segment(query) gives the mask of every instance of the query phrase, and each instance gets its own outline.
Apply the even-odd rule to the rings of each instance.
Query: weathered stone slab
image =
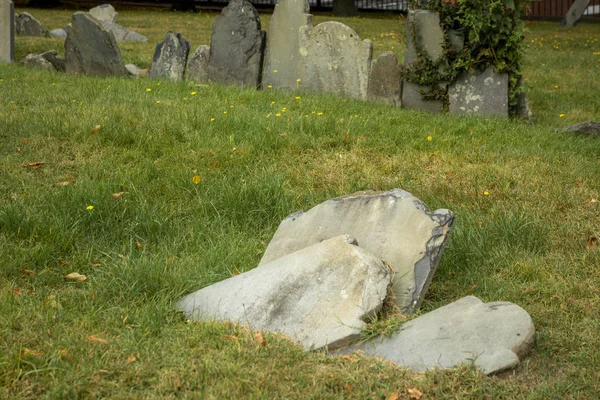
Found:
[[[102,22],[107,21],[115,23],[117,20],[118,14],[112,5],[108,4],[103,4],[92,8],[89,10],[89,14],[98,20]]]
[[[370,192],[360,192],[343,197],[332,199],[320,204],[306,212],[299,211],[290,215],[282,221],[266,250],[259,265],[267,264],[284,256],[327,239],[343,234],[349,234],[356,238],[361,247],[371,252],[389,264],[395,273],[393,287],[396,303],[404,313],[411,313],[419,307],[428,288],[439,262],[444,247],[454,223],[454,216],[449,210],[441,209],[431,213],[423,202],[406,191],[395,189],[384,193]]]
[[[292,89],[297,88],[299,47],[299,28],[306,25],[312,28],[312,17],[309,13],[309,4],[307,0],[281,0],[275,7],[274,11],[269,23],[269,33],[267,37],[262,83],[263,88],[271,87],[285,89]]]
[[[148,40],[148,38],[134,31],[132,31],[118,24],[111,21],[101,21],[103,27],[107,30],[112,32],[118,42],[119,41],[139,42],[146,43]]]
[[[77,12],[72,17],[72,22],[68,29],[68,33],[65,43],[66,72],[71,73],[79,73],[98,76],[127,76],[128,73],[124,66],[120,50],[113,34],[105,30],[98,21],[87,13]]]
[[[59,28],[49,31],[49,35],[54,38],[66,38],[67,34],[67,29],[65,28]]]
[[[15,18],[15,22],[16,34],[19,36],[26,36],[41,37],[46,36],[46,32],[39,21],[35,19],[32,15],[26,12],[18,14]]]
[[[44,69],[50,71],[56,71],[56,68],[47,60],[39,54],[28,54],[23,61],[23,65],[27,66],[31,68]]]
[[[245,0],[232,0],[222,11],[213,24],[212,29],[208,78],[215,83],[245,85],[256,87],[260,86],[265,43],[265,32],[261,30],[260,16],[252,4]]]
[[[66,69],[65,64],[65,60],[64,58],[59,56],[57,52],[53,50],[51,50],[41,54],[41,57],[52,64],[57,71],[61,72],[65,72]]]
[[[292,337],[306,349],[335,348],[349,344],[358,338],[366,320],[372,318],[382,306],[391,277],[388,268],[371,253],[357,246],[355,239],[347,235],[341,235],[282,257],[275,261],[202,289],[183,298],[177,305],[188,317],[197,320],[209,320],[213,319],[247,324],[253,329],[281,332]]]
[[[414,62],[417,58],[416,46],[420,46],[426,55],[434,62],[438,61],[443,55],[444,33],[442,27],[441,29],[439,14],[433,11],[427,10],[409,10],[407,16],[407,48],[404,61],[405,65]],[[413,33],[417,42],[413,43]]]
[[[14,59],[14,24],[15,19],[14,16],[14,5],[12,1],[0,0],[0,63],[11,63]]]
[[[591,136],[596,137],[600,137],[600,122],[592,121],[588,121],[578,124],[569,126],[563,129],[563,132]]]
[[[139,75],[138,71],[138,67],[134,64],[126,64],[125,67],[128,72],[131,76],[138,77]]]
[[[194,81],[199,83],[208,81],[208,68],[210,53],[210,47],[206,45],[200,45],[193,54],[188,60],[187,67],[185,75],[186,79]]]
[[[339,22],[330,21],[322,23],[313,28],[306,26],[300,27],[299,48],[300,58],[298,68],[301,81],[300,86],[311,91],[336,93],[358,99],[366,99],[367,95],[369,74],[372,57],[372,42],[367,39],[362,41],[356,32],[349,27]]]
[[[420,92],[427,93],[431,91],[430,87],[423,86],[404,80],[402,83],[402,91],[401,102],[403,108],[420,110],[431,113],[439,113],[443,111],[444,107],[443,101],[439,100],[425,100]]]
[[[372,101],[389,103],[400,106],[401,86],[401,74],[396,55],[393,52],[389,51],[382,54],[376,59],[372,61],[369,78],[368,91],[367,99]]]
[[[469,296],[423,315],[402,325],[401,330],[390,337],[380,337],[344,351],[359,350],[368,355],[386,359],[419,372],[435,368],[450,368],[460,363],[473,363],[487,374],[491,374],[515,367],[531,349],[534,342],[535,329],[530,315],[520,307],[510,302],[496,302],[484,303],[476,297]]]
[[[496,116],[508,118],[508,75],[494,73],[492,65],[484,71],[479,73],[464,73],[459,75],[454,83],[450,86],[448,91],[449,101],[449,113],[456,115],[460,115],[473,114],[485,116]]]
[[[153,59],[152,65],[149,73],[149,77],[154,78],[166,78],[173,81],[182,80],[184,75],[190,48],[189,42],[182,37],[181,34],[169,31],[165,35],[163,42],[157,44]]]

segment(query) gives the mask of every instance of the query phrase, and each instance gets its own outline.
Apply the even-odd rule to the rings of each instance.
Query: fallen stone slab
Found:
[[[56,69],[52,63],[51,63],[39,54],[28,54],[23,61],[23,65],[32,68],[40,69],[44,69],[50,71],[56,71]]]
[[[185,74],[185,79],[194,81],[198,83],[204,83],[208,81],[208,68],[210,53],[210,47],[206,45],[200,45],[196,50],[191,57],[189,57]]]
[[[148,38],[134,31],[128,29],[114,22],[110,21],[101,21],[102,26],[107,30],[112,32],[118,42],[119,41],[137,42],[146,43],[148,40]]]
[[[386,297],[391,278],[388,268],[373,254],[357,246],[356,240],[348,235],[341,235],[287,255],[275,261],[207,287],[185,297],[177,303],[177,308],[185,313],[191,319],[203,321],[211,320],[226,321],[248,325],[251,329],[280,332],[290,336],[307,350],[317,350],[325,347],[333,349],[350,344],[358,339],[366,321],[376,315]]]
[[[81,12],[76,12],[72,17],[71,25],[68,28],[68,34],[64,44],[65,48],[66,72],[71,73],[79,73],[97,76],[127,76],[128,72],[125,68],[119,48],[113,34],[103,28],[100,22],[87,13]]]
[[[408,314],[417,310],[421,303],[436,270],[443,250],[454,224],[454,217],[451,211],[442,208],[431,213],[423,202],[408,192],[398,189],[385,192],[359,192],[324,202],[306,212],[298,211],[285,218],[278,227],[259,264],[259,268],[284,256],[338,235],[349,234],[356,238],[361,247],[371,252],[389,264],[394,273],[393,291],[396,303],[404,314]]]
[[[59,56],[57,52],[55,50],[51,50],[41,54],[41,58],[42,57],[53,65],[57,71],[61,72],[65,72],[66,69],[65,64],[65,60],[64,58]]]
[[[102,22],[107,21],[115,23],[117,20],[118,14],[112,5],[108,4],[103,4],[92,8],[89,10],[89,14],[98,20]]]
[[[515,367],[532,348],[534,341],[535,329],[531,317],[524,309],[510,302],[496,302],[484,303],[476,297],[469,296],[423,315],[402,325],[401,330],[390,337],[379,337],[349,349],[344,349],[344,354],[358,349],[368,355],[390,360],[401,366],[410,368],[415,371],[423,371],[435,368],[451,368],[461,363],[473,363],[487,374],[491,374]]]
[[[19,36],[23,36],[42,37],[46,36],[46,32],[43,28],[40,22],[36,19],[29,13],[24,12],[19,14],[15,18],[15,24],[16,34]]]
[[[462,115],[472,114],[484,116],[494,116],[508,118],[508,73],[499,74],[494,72],[493,66],[490,66],[482,72],[474,73],[463,73],[459,75],[454,83],[448,88],[449,106],[449,114]]]
[[[583,122],[578,124],[569,126],[563,129],[563,132],[568,133],[572,133],[596,137],[600,137],[600,122],[592,121]]]
[[[376,59],[372,61],[369,78],[368,91],[367,99],[370,101],[388,103],[400,106],[401,86],[401,73],[396,55],[393,52],[389,51],[383,53]]]
[[[150,67],[149,77],[154,78],[165,78],[174,81],[182,80],[184,76],[185,71],[190,48],[189,42],[182,37],[180,33],[168,31],[165,36],[163,41],[157,44],[155,51],[151,68]]]

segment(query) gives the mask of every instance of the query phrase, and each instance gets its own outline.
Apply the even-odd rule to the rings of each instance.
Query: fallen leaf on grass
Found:
[[[466,291],[466,293],[470,293],[471,292],[476,288],[477,288],[477,285],[471,285]]]
[[[585,245],[587,250],[590,250],[598,248],[599,243],[598,238],[591,236],[586,241]]]
[[[417,389],[411,388],[407,389],[409,397],[412,400],[418,400],[422,397],[423,393]]]
[[[399,398],[399,393],[397,392],[391,392],[386,398],[386,400],[398,400]]]
[[[128,258],[127,256],[122,254],[118,254],[118,257],[122,259],[126,259]]]
[[[15,297],[19,297],[20,295],[20,291],[21,289],[17,287],[15,288],[13,288],[13,294]]]
[[[70,360],[72,359],[72,355],[65,349],[61,349],[57,351],[61,358],[62,358]]]
[[[76,272],[75,272],[65,275],[65,278],[77,282],[82,282],[86,280],[88,278],[84,275],[80,274]]]
[[[34,275],[35,273],[35,271],[27,269],[23,269],[22,272],[27,275]]]
[[[140,353],[139,352],[134,354],[133,353],[128,356],[126,362],[129,364],[137,361],[140,357]]]
[[[42,351],[33,350],[26,348],[25,348],[23,352],[23,355],[26,356],[30,355],[35,356],[40,356],[44,354]]]
[[[94,135],[98,133],[101,128],[101,125],[97,125],[92,129],[90,130],[90,134]]]
[[[45,164],[47,163],[45,162],[32,162],[34,163],[30,163],[20,166],[23,168],[31,168],[36,169]]]
[[[351,386],[347,383],[344,382],[343,385],[347,391],[351,393],[352,391],[353,393],[353,390]]]
[[[61,182],[57,182],[56,185],[57,186],[67,186],[72,184],[72,182],[70,181],[65,181]]]
[[[120,191],[122,192],[114,193],[112,195],[113,200],[114,199],[118,199],[124,194],[126,193],[124,191]]]
[[[173,387],[175,391],[180,391],[181,389],[181,382],[179,378],[175,378],[173,381]]]
[[[231,340],[238,344],[239,344],[239,341],[237,337],[229,335],[224,335],[224,338],[227,339]]]
[[[98,263],[90,263],[91,266],[95,267],[99,267],[102,265]]]
[[[21,140],[23,143],[27,144],[31,141],[29,139],[25,138],[21,138]]]
[[[266,341],[263,337],[261,332],[259,332],[254,335],[255,339],[258,343],[260,345],[264,347],[265,345],[266,347]]]
[[[104,339],[93,336],[89,336],[85,339],[89,342],[93,343],[97,343],[105,345],[109,344],[108,343],[108,341]]]
[[[140,240],[136,240],[136,244],[138,248],[138,249],[143,250],[149,251],[151,249],[143,246],[142,245],[139,241]]]

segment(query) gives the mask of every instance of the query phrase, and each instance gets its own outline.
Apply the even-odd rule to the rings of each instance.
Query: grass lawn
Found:
[[[556,22],[530,22],[526,42],[525,76],[536,124],[505,120],[432,115],[325,95],[254,90],[143,79],[102,79],[26,69],[18,65],[0,65],[0,398],[36,399],[89,398],[383,398],[395,392],[408,399],[407,389],[419,389],[426,398],[600,398],[600,251],[589,238],[600,237],[600,139],[558,133],[560,127],[600,117],[600,24],[582,24],[572,29],[561,29]],[[433,208],[449,208],[456,214],[456,227],[423,306],[424,313],[471,294],[485,301],[507,300],[519,304],[531,314],[537,329],[534,351],[516,370],[488,378],[467,365],[452,370],[417,373],[358,355],[339,358],[305,352],[278,335],[266,334],[263,347],[250,331],[235,325],[187,322],[172,306],[182,295],[255,267],[281,219],[295,210],[309,208],[329,198],[365,189],[385,190],[397,187],[411,192]],[[180,14],[163,11],[123,11],[118,22],[149,37],[149,44],[121,44],[125,61],[149,68],[154,49],[168,28],[182,33],[193,45],[208,44],[215,13]],[[374,42],[376,53],[390,49],[402,56],[404,49],[404,21],[395,15],[366,14],[359,18],[337,18]],[[16,60],[28,53],[56,49],[63,54],[61,39],[16,38]],[[72,11],[28,10],[50,30],[68,24]],[[88,276],[82,283],[63,278],[72,271]],[[334,18],[319,14],[316,23]]]

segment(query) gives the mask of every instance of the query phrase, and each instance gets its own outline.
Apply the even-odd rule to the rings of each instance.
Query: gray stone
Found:
[[[185,75],[186,79],[201,83],[208,81],[208,68],[210,53],[210,47],[206,45],[200,45],[193,54],[188,60],[187,68]]]
[[[451,46],[452,50],[457,53],[461,52],[464,48],[464,35],[456,30],[450,29],[448,32],[449,41]]]
[[[18,14],[15,18],[15,22],[16,34],[19,36],[25,36],[42,37],[46,36],[46,32],[39,21],[35,19],[32,15],[26,12]]]
[[[401,74],[396,55],[393,52],[389,51],[382,54],[376,59],[372,61],[369,78],[368,91],[367,100],[389,103],[400,106],[401,84]]]
[[[14,4],[10,1],[4,0],[0,0],[0,63],[11,63],[14,59]]]
[[[496,302],[484,303],[476,297],[469,296],[421,316],[402,325],[401,330],[390,337],[379,337],[346,351],[359,350],[368,355],[386,359],[419,372],[435,368],[450,368],[460,363],[473,363],[487,374],[491,374],[515,367],[530,350],[534,342],[535,329],[530,315],[520,307],[510,302]]]
[[[330,21],[322,23],[313,28],[306,26],[300,28],[299,50],[300,58],[298,69],[301,81],[300,86],[306,89],[314,91],[336,93],[358,99],[366,99],[367,95],[369,74],[372,56],[372,42],[367,39],[362,41],[356,32],[342,23]]]
[[[49,71],[56,71],[56,68],[52,64],[39,54],[28,54],[23,61],[24,65],[29,67],[41,69],[45,69]]]
[[[585,122],[581,123],[575,125],[569,126],[563,129],[563,132],[591,136],[596,137],[600,137],[600,122],[590,121]]]
[[[112,5],[108,4],[102,4],[89,10],[89,14],[98,20],[102,22],[107,21],[112,22],[116,22],[118,14]]]
[[[431,213],[424,203],[409,193],[399,189],[395,189],[387,192],[360,192],[346,196],[329,200],[305,212],[300,211],[292,214],[282,221],[267,248],[259,265],[267,264],[284,256],[327,239],[343,234],[349,234],[356,238],[361,247],[371,252],[389,264],[394,272],[393,290],[396,303],[404,313],[411,313],[419,307],[428,288],[439,262],[444,247],[454,224],[453,214],[449,210],[441,209]]]
[[[265,43],[265,32],[261,30],[261,24],[259,14],[251,3],[245,0],[232,0],[222,11],[213,24],[212,29],[208,78],[215,83],[245,85],[256,87],[260,86]]]
[[[448,91],[449,101],[449,113],[456,115],[460,115],[473,114],[485,116],[495,116],[508,118],[508,75],[494,73],[492,65],[484,71],[477,73],[463,73],[458,76],[456,81],[450,86]]]
[[[529,104],[526,88],[524,86],[522,78],[520,78],[517,87],[522,91],[518,93],[517,102],[517,108],[516,110],[517,116],[531,123],[533,122],[533,114]]]
[[[71,73],[79,73],[97,76],[127,76],[128,73],[124,66],[119,47],[112,33],[105,30],[98,21],[87,13],[77,12],[72,17],[72,22],[68,29],[68,33],[65,43],[66,72]]]
[[[280,332],[292,337],[307,350],[325,348],[333,349],[350,344],[357,339],[367,320],[373,317],[381,307],[386,296],[391,277],[388,268],[372,254],[356,245],[355,239],[345,234],[316,244],[244,273],[202,289],[183,298],[177,305],[188,317],[197,320],[210,320],[229,321],[248,325],[253,329]]]
[[[65,28],[59,28],[49,31],[49,35],[54,38],[66,38],[67,34],[67,29]]]
[[[126,64],[125,67],[131,76],[139,77],[138,76],[138,69],[136,65],[134,64]]]
[[[111,21],[101,21],[102,26],[107,30],[112,32],[115,37],[117,41],[139,42],[146,43],[148,40],[148,38],[136,32],[130,30],[122,26]]]
[[[299,28],[306,25],[312,28],[312,15],[308,14],[309,10],[309,4],[307,0],[281,0],[275,7],[274,11],[269,23],[269,31],[267,38],[262,83],[263,88],[271,87],[284,89],[293,89],[297,87],[298,72]]]
[[[189,42],[182,37],[181,34],[168,31],[165,36],[163,41],[157,44],[153,59],[152,65],[149,73],[149,77],[154,78],[165,78],[174,81],[182,80],[184,75],[190,48]]]
[[[401,100],[403,108],[420,110],[431,113],[441,113],[444,109],[444,103],[440,100],[424,100],[422,93],[429,93],[432,89],[429,87],[423,86],[404,80],[402,83],[402,93]],[[444,85],[443,89],[446,89],[447,85]]]
[[[57,52],[53,50],[41,54],[41,57],[52,64],[57,71],[61,72],[65,72],[66,70],[65,60],[64,58],[59,56]]]
[[[420,46],[426,55],[434,62],[438,61],[443,55],[444,33],[442,27],[441,29],[439,14],[433,11],[425,10],[409,10],[407,16],[407,25],[406,29],[407,35],[407,49],[405,53],[405,65],[409,64],[417,60],[417,55],[416,46]],[[413,31],[416,42],[417,43],[413,43]]]

